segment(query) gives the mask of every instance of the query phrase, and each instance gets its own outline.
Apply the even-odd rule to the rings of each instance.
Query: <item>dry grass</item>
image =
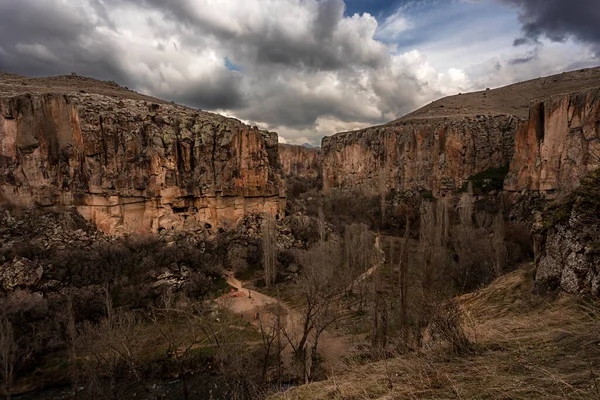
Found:
[[[452,355],[441,347],[433,346],[423,352],[411,354],[363,366],[354,366],[351,373],[336,377],[330,376],[328,380],[296,388],[272,398],[277,399],[493,399],[530,399],[534,398],[565,399],[600,399],[600,304],[592,300],[563,295],[551,297],[536,294],[533,286],[531,266],[526,266],[499,279],[481,291],[458,298],[465,312],[463,324],[475,346],[475,352],[461,356]]]

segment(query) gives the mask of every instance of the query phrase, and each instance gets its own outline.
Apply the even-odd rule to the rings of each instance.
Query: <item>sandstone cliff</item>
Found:
[[[334,187],[351,188],[362,188],[372,193],[388,192],[391,188],[400,191],[416,189],[430,191],[436,196],[460,189],[470,177],[490,170],[511,168],[506,183],[506,189],[512,191],[527,189],[548,191],[563,188],[569,190],[585,172],[594,168],[593,154],[598,154],[597,126],[598,114],[597,91],[589,88],[600,87],[600,67],[537,79],[497,89],[445,97],[389,124],[353,132],[340,133],[323,139],[322,146],[324,190]]]
[[[278,157],[277,135],[249,127],[236,120],[175,105],[150,102],[139,96],[94,94],[82,91],[60,94],[45,93],[17,94],[11,92],[0,100],[0,189],[3,201],[21,206],[59,209],[75,205],[83,216],[106,232],[154,232],[164,229],[198,230],[228,226],[235,223],[246,214],[254,212],[277,213],[284,204],[285,186],[281,178]]]
[[[283,144],[279,144],[279,155],[283,173],[287,176],[292,175],[304,178],[315,178],[321,174],[321,153],[319,148],[310,148],[303,146]]]
[[[359,131],[339,134],[322,139],[324,191],[334,187],[359,187],[370,193],[384,193],[389,191],[424,190],[431,191],[436,197],[460,189],[469,177],[485,170],[507,166],[512,158],[514,150],[514,133],[519,123],[518,119],[510,115],[480,116],[449,119],[417,119],[392,123]]]
[[[553,96],[541,101],[536,101],[531,105],[529,119],[521,125],[517,131],[515,141],[515,152],[504,188],[509,191],[520,191],[525,189],[544,192],[572,191],[587,173],[600,167],[600,89],[596,88],[579,92]]]

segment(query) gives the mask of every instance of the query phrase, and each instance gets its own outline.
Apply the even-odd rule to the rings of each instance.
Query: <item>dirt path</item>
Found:
[[[380,236],[381,235],[377,234],[374,247],[377,252],[379,252],[380,257],[381,257],[380,261],[375,264],[370,268],[358,277],[349,285],[348,290],[352,289],[358,284],[368,278],[378,269],[383,266],[386,260],[385,252],[383,250],[381,246]]]
[[[274,305],[278,303],[277,299],[271,297],[251,289],[244,288],[244,283],[236,278],[232,273],[227,276],[226,280],[229,285],[238,290],[237,294],[231,293],[222,297],[218,300],[223,305],[227,307],[232,313],[238,313],[244,318],[256,326],[258,326],[258,322],[254,317],[255,313],[266,315],[266,307],[270,305]],[[351,348],[348,336],[344,336],[331,331],[327,330],[321,334],[319,347],[320,353],[323,358],[324,366],[328,372],[332,372],[337,373],[345,369],[342,361],[343,357],[350,354]],[[384,264],[385,260],[385,254],[381,247],[379,236],[376,237],[375,247],[381,256],[381,260],[358,277],[352,284],[353,286],[366,279],[372,275],[376,270]],[[304,320],[302,313],[283,302],[279,301],[279,305],[284,309],[287,315],[287,326],[300,326]]]
[[[277,304],[278,300],[254,290],[244,288],[243,283],[231,274],[227,276],[227,283],[236,289],[241,295],[228,297],[224,296],[217,300],[234,313],[238,313],[255,325],[258,325],[258,321],[253,318],[256,312],[265,315],[267,306]],[[319,349],[325,366],[327,370],[337,372],[344,369],[341,359],[349,353],[349,347],[348,338],[329,331],[326,331],[321,334]],[[279,302],[279,304],[285,311],[287,315],[287,322],[288,326],[292,326],[301,324],[303,320],[301,313],[283,302]],[[291,352],[289,345],[287,350]]]

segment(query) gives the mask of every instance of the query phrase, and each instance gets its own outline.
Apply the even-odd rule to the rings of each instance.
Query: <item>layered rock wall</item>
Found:
[[[319,148],[309,148],[302,146],[283,144],[279,144],[279,155],[283,173],[287,176],[291,175],[306,178],[317,178],[321,173],[321,153]]]
[[[92,94],[70,95],[40,94],[16,96],[0,99],[0,187],[2,201],[25,207],[61,208],[75,206],[83,216],[94,222],[105,232],[155,232],[161,229],[180,229],[193,230],[231,226],[245,215],[254,212],[278,213],[285,202],[285,186],[281,178],[278,157],[277,135],[251,128],[236,120],[175,105],[154,104],[139,100],[121,99]]]
[[[461,118],[418,119],[397,122],[354,132],[343,133],[324,138],[322,145],[324,191],[334,187],[349,188],[360,188],[369,193],[384,193],[388,191],[427,190],[438,196],[460,189],[471,176],[488,169],[508,166],[514,153],[514,134],[521,121],[510,115],[487,116],[481,115]]]

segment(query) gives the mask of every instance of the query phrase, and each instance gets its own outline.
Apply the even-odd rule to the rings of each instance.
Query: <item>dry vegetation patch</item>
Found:
[[[600,304],[590,299],[579,298],[562,294],[551,296],[536,293],[531,264],[498,279],[490,286],[477,292],[457,298],[464,311],[463,325],[474,345],[474,351],[461,355],[454,355],[442,347],[433,345],[424,351],[353,368],[353,372],[340,376],[330,376],[328,380],[296,388],[272,398],[279,399],[392,399],[407,398],[450,399],[469,399],[600,398]]]

